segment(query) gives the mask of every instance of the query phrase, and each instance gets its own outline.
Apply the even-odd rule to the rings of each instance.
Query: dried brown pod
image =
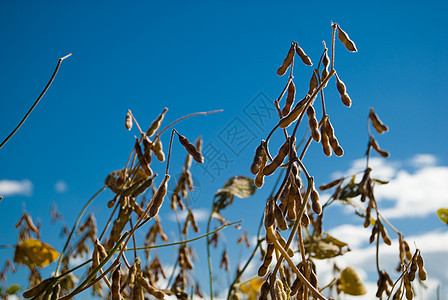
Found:
[[[294,56],[295,48],[295,43],[293,42],[292,41],[291,46],[286,57],[283,62],[283,64],[279,67],[277,71],[277,75],[281,76],[285,74],[288,68],[291,64],[293,60]]]
[[[343,148],[340,146],[338,141],[336,137],[334,136],[330,137],[329,136],[329,141],[330,145],[332,148],[334,153],[338,156],[342,156],[343,154]]]
[[[168,109],[169,108],[164,108],[163,112],[159,115],[157,119],[152,122],[146,133],[146,136],[150,137],[159,129],[161,124]]]
[[[274,206],[274,216],[279,230],[285,230],[288,228],[287,223],[285,217],[280,209],[276,203]]]
[[[273,200],[274,199],[269,199],[266,204],[265,214],[264,225],[266,229],[273,226],[275,219],[274,212],[274,208],[275,204]]]
[[[340,95],[341,95],[341,99],[344,105],[348,107],[351,107],[351,104],[352,102],[350,98],[346,92],[346,88],[345,84],[341,81],[337,74],[336,75],[336,81],[337,89]]]
[[[313,65],[311,60],[305,53],[302,48],[297,45],[299,44],[296,44],[295,47],[296,52],[301,59],[304,64],[311,66]]]
[[[103,245],[102,246],[98,239],[96,239],[95,242],[95,247],[99,255],[99,257],[100,261],[104,260],[107,256],[107,253]]]
[[[263,283],[261,287],[260,292],[259,300],[266,300],[270,289],[269,278],[266,278],[265,282]]]
[[[310,80],[309,87],[308,95],[312,95],[312,94],[316,88],[317,89],[319,84],[318,81],[318,79],[316,73],[317,72],[313,72],[313,74]]]
[[[406,256],[406,257],[409,261],[412,260],[412,254],[410,250],[409,244],[405,241],[403,241],[403,246]]]
[[[292,124],[300,115],[304,109],[305,105],[309,99],[309,95],[306,96],[306,97],[297,103],[292,111],[290,111],[288,115],[282,118],[279,122],[278,126],[281,128],[286,128]]]
[[[308,214],[305,211],[302,215],[301,220],[301,224],[306,227],[309,225],[310,221]]]
[[[53,278],[49,278],[42,281],[31,288],[25,291],[22,296],[25,298],[31,298],[37,295],[43,291],[43,289],[47,287],[47,286]]]
[[[150,204],[151,206],[149,212],[149,217],[151,218],[155,216],[158,212],[163,202],[165,196],[167,192],[167,187],[170,176],[169,174],[166,174],[162,182],[153,198],[152,202]]]
[[[114,271],[112,274],[112,283],[111,288],[112,300],[121,300],[120,285],[121,274],[120,267],[119,265]]]
[[[151,286],[146,279],[140,276],[138,276],[138,278],[139,282],[144,289],[150,294],[156,298],[159,299],[164,299],[164,293]]]
[[[327,190],[341,183],[344,178],[341,178],[334,180],[331,182],[324,185],[321,185],[318,189],[322,191]]]
[[[266,275],[268,268],[271,263],[273,258],[273,254],[274,248],[275,248],[273,244],[268,244],[267,247],[264,258],[263,263],[258,270],[258,276],[262,277]]]
[[[331,156],[332,152],[331,147],[329,142],[329,138],[325,131],[323,130],[324,126],[321,126],[321,130],[320,128],[321,134],[321,142],[324,154],[327,156]]]
[[[223,270],[229,271],[230,267],[229,258],[226,250],[224,250],[222,254],[222,255],[220,263],[220,268],[225,269]]]
[[[257,188],[261,188],[263,186],[264,182],[264,176],[262,170],[257,174],[257,175],[254,182]]]
[[[133,198],[135,198],[146,191],[151,185],[152,187],[153,180],[157,175],[158,174],[154,174],[148,178],[141,183],[131,194],[130,196]]]
[[[293,195],[295,194],[292,192],[291,191],[288,195],[287,200],[287,206],[286,204],[287,212],[287,220],[290,221],[295,221],[297,218],[297,212],[296,201]]]
[[[163,162],[164,160],[165,162],[165,155],[163,151],[163,147],[162,143],[160,139],[157,139],[154,145],[153,149],[154,153],[159,161]]]
[[[355,43],[351,40],[346,32],[342,30],[338,24],[337,23],[338,34],[338,38],[347,49],[352,52],[357,52],[357,49]]]
[[[57,284],[53,287],[51,296],[50,300],[55,300],[59,299],[61,289],[61,285],[59,283],[55,283]]]
[[[256,149],[254,158],[250,169],[251,173],[255,175],[256,174],[258,173],[261,167],[263,160],[266,161],[267,154],[264,148],[264,144],[265,142],[263,139],[260,144]]]
[[[199,163],[204,163],[204,159],[202,155],[196,148],[193,144],[190,143],[186,137],[181,135],[178,133],[177,132],[179,140],[179,141],[184,147],[191,156]]]
[[[322,212],[322,204],[321,206],[320,202],[312,202],[312,208],[314,212],[318,215],[320,215]]]
[[[370,143],[373,149],[379,154],[383,157],[385,158],[389,157],[390,153],[379,148],[379,146],[376,140],[372,137],[370,139]]]
[[[315,110],[314,110],[313,106],[309,106],[307,110],[307,114],[309,118],[309,126],[311,130],[312,137],[316,142],[320,142],[321,137],[320,135],[318,122],[316,118]]]
[[[290,83],[288,87],[286,100],[285,105],[282,110],[282,116],[287,116],[290,111],[291,107],[294,102],[295,96],[296,91],[294,83],[291,78],[291,80]]]
[[[286,251],[289,256],[292,257],[294,256],[294,251],[290,248],[286,249],[286,241],[277,230],[276,232],[276,238],[277,240],[280,244]]]
[[[136,143],[135,141],[134,149],[137,155],[137,157],[139,161],[142,168],[147,175],[150,176],[152,175],[152,171],[149,166],[150,161],[149,159],[151,156],[149,154],[144,156],[139,143],[138,138],[136,138]]]
[[[379,119],[378,115],[374,112],[372,108],[370,108],[369,117],[371,121],[373,126],[378,133],[383,134],[381,133],[386,132],[389,130],[387,126]]]
[[[277,155],[272,162],[263,169],[263,173],[266,177],[266,175],[271,175],[281,164],[286,156],[289,152],[289,140],[287,140],[280,148],[278,153]]]
[[[133,123],[132,118],[132,114],[130,110],[128,110],[126,115],[125,122],[125,127],[127,130],[131,130]]]

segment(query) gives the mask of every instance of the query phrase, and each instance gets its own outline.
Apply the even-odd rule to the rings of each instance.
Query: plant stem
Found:
[[[72,55],[71,53],[67,55],[61,58],[60,58],[54,71],[49,81],[37,99],[32,106],[28,111],[21,121],[16,127],[5,139],[0,145],[0,150],[8,141],[18,130],[23,124],[34,109],[40,101],[52,83],[56,75],[63,60],[67,58]]]
[[[95,193],[87,202],[84,206],[79,215],[69,235],[62,251],[59,257],[58,263],[56,268],[55,275],[56,276],[58,275],[60,266],[62,261],[62,259],[69,244],[71,238],[83,214],[92,201],[105,189],[106,189],[106,186],[103,186],[100,190]]]

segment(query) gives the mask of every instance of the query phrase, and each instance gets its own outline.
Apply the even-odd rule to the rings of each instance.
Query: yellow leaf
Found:
[[[437,212],[438,216],[443,223],[448,224],[448,209],[446,208],[441,208],[437,210]]]
[[[249,300],[254,300],[258,299],[257,295],[262,285],[265,280],[262,278],[255,277],[242,285],[239,288],[240,292],[247,296],[247,297],[243,298]]]
[[[353,295],[353,296],[364,295],[367,293],[366,289],[358,275],[355,271],[355,270],[350,267],[347,267],[347,268],[343,270],[340,276],[339,280],[339,284],[338,288],[346,294]]]
[[[19,242],[16,246],[14,256],[14,262],[26,265],[31,268],[34,267],[44,267],[57,259],[60,254],[55,250],[48,244],[42,242],[38,240],[32,238]]]

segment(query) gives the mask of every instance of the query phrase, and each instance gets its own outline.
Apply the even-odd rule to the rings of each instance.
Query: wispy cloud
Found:
[[[32,195],[33,187],[33,186],[32,182],[26,179],[21,181],[13,180],[8,180],[4,179],[6,180],[0,180],[0,196],[13,196],[17,195],[30,196]]]
[[[384,216],[391,218],[418,217],[424,217],[428,215],[433,214],[441,207],[446,206],[448,202],[448,166],[436,166],[437,158],[429,154],[418,154],[406,162],[392,161],[388,159],[376,158],[372,158],[369,164],[372,169],[371,176],[382,180],[388,180],[389,184],[375,187],[375,195],[381,208],[381,202],[386,200],[390,201],[387,208],[381,209]],[[365,160],[361,159],[353,162],[351,167],[348,171],[335,173],[334,176],[346,175],[356,173],[362,171],[365,167]],[[415,170],[409,170],[409,167],[415,167]]]
[[[196,222],[201,222],[206,221],[208,217],[210,212],[208,209],[204,208],[197,208],[199,209],[194,209],[192,210]],[[180,221],[184,221],[186,218],[188,214],[188,211],[186,210],[182,211],[181,210],[178,214]],[[176,216],[174,213],[170,213],[168,217],[169,220],[175,222],[176,222]]]
[[[376,247],[372,246],[366,246],[358,241],[359,239],[366,240],[370,234],[370,230],[362,227],[363,226],[343,225],[330,230],[330,233],[334,236],[349,244],[352,250],[342,256],[338,257],[333,260],[339,267],[344,268],[349,266],[355,269],[364,282],[368,293],[361,297],[352,297],[348,296],[343,299],[354,299],[363,300],[375,298],[376,288]],[[406,237],[406,239],[411,246],[411,251],[415,251],[414,242],[421,251],[425,262],[425,268],[428,273],[428,279],[424,283],[428,288],[426,289],[417,287],[416,291],[421,299],[434,299],[436,291],[438,285],[441,285],[441,295],[448,295],[448,274],[445,272],[448,267],[448,260],[445,259],[448,255],[448,250],[443,241],[448,241],[448,232],[433,231],[420,235]],[[399,275],[394,270],[398,262],[398,240],[393,238],[391,247],[383,244],[379,247],[380,259],[380,268],[387,271],[393,280],[397,279]],[[326,261],[315,260],[316,264],[321,277],[321,286],[332,280],[332,270],[333,264]]]
[[[55,191],[59,193],[65,193],[67,191],[68,187],[67,183],[65,182],[66,181],[60,180],[56,182],[54,186]]]

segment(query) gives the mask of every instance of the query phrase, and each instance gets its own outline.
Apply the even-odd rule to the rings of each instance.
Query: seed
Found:
[[[296,92],[294,83],[291,79],[291,81],[288,87],[288,91],[285,105],[283,109],[282,110],[282,116],[286,116],[290,111],[290,109],[294,101]]]
[[[262,140],[260,145],[256,148],[255,155],[250,170],[252,173],[253,174],[257,174],[259,171],[261,167],[263,160],[266,161],[267,154],[266,153],[264,146],[265,141],[263,140]]]
[[[285,74],[286,72],[286,71],[291,64],[293,60],[294,57],[295,43],[293,42],[292,41],[291,46],[286,57],[283,62],[283,64],[279,67],[277,71],[277,75],[281,76]]]
[[[305,53],[301,47],[299,47],[296,43],[295,48],[296,52],[303,62],[305,64],[311,66],[313,65],[311,60]]]
[[[289,140],[287,140],[280,148],[278,153],[277,155],[271,163],[265,167],[264,166],[263,173],[265,175],[271,175],[281,164],[286,156],[289,152]]]
[[[129,110],[128,110],[126,115],[125,122],[125,127],[127,130],[131,130],[133,124],[131,111]]]
[[[120,281],[121,277],[120,266],[118,266],[114,271],[112,275],[112,287],[111,285],[112,300],[121,300],[120,287]]]
[[[162,182],[153,198],[149,212],[149,217],[151,218],[155,216],[158,212],[162,204],[167,191],[167,184],[170,177],[170,175],[166,174],[163,181]]]
[[[338,31],[338,37],[339,39],[349,51],[353,52],[357,52],[357,49],[355,43],[351,40],[346,32],[341,29],[339,25],[337,25]]]
[[[146,133],[146,136],[151,137],[159,128],[161,124],[168,109],[169,108],[164,108],[163,112],[160,114],[156,120],[154,120],[148,129]]]
[[[159,137],[155,143],[154,147],[153,149],[154,153],[158,159],[158,160],[162,162],[165,161],[165,155],[162,148],[163,148],[162,143]]]
[[[315,115],[315,111],[313,107],[311,106],[309,106],[307,110],[307,114],[309,118],[309,126],[311,130],[311,133],[313,138],[316,142],[320,142],[321,137],[320,134],[318,124],[318,122]]]
[[[318,79],[315,72],[313,72],[313,74],[310,80],[309,87],[308,95],[312,95],[313,91],[318,88]]]
[[[186,137],[181,135],[178,133],[177,132],[179,140],[179,141],[184,147],[191,156],[199,163],[204,163],[204,159],[202,155],[196,148],[193,144],[190,143]]]
[[[370,110],[369,117],[371,121],[373,126],[378,133],[383,134],[381,133],[386,132],[389,130],[387,126],[379,119],[378,115],[374,112],[372,108],[370,108]]]

